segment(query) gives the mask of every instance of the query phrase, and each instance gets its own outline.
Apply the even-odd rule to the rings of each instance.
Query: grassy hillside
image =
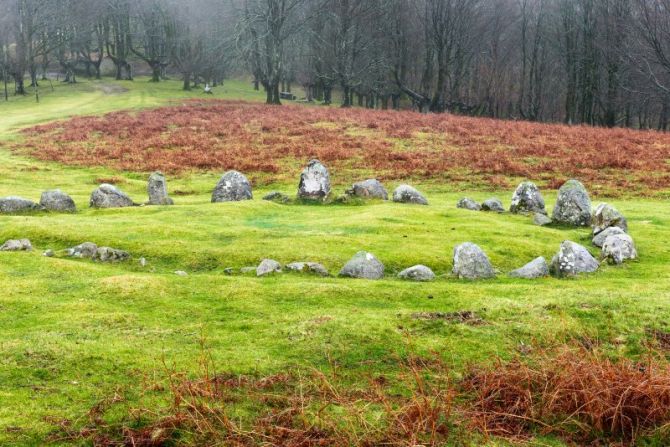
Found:
[[[532,282],[508,278],[505,273],[541,255],[550,258],[566,238],[589,246],[588,229],[534,227],[529,217],[471,212],[454,207],[464,194],[480,201],[496,194],[508,207],[513,188],[458,190],[444,179],[415,176],[412,183],[426,193],[430,207],[377,202],[343,205],[283,205],[260,200],[264,193],[277,189],[293,195],[297,187],[299,170],[268,178],[258,174],[253,202],[210,204],[211,191],[221,173],[217,170],[187,170],[168,177],[176,206],[99,210],[88,209],[89,193],[102,181],[111,179],[138,202],[146,198],[146,172],[114,169],[114,164],[101,159],[103,167],[68,166],[14,153],[25,141],[20,128],[71,116],[161,105],[175,98],[201,98],[200,92],[181,93],[176,83],[114,82],[59,86],[36,105],[27,98],[0,105],[0,196],[18,195],[37,200],[43,190],[58,187],[72,195],[80,211],[75,214],[0,215],[0,242],[10,238],[29,238],[37,249],[29,253],[0,253],[0,347],[0,445],[39,445],[54,429],[54,421],[66,419],[80,425],[86,422],[86,412],[102,399],[123,391],[129,407],[138,405],[141,384],[167,363],[187,372],[198,371],[202,338],[217,369],[232,373],[265,375],[310,368],[328,371],[336,365],[353,387],[366,382],[370,376],[399,374],[398,362],[410,349],[420,356],[437,351],[457,378],[473,363],[481,364],[577,339],[591,339],[606,355],[636,358],[650,342],[649,330],[670,331],[670,253],[664,241],[670,237],[670,209],[667,205],[668,189],[656,188],[653,198],[632,197],[610,200],[629,220],[629,231],[636,241],[641,260],[620,267],[604,266],[595,274],[571,280],[543,279]],[[224,269],[256,265],[263,257],[285,262],[311,260],[323,263],[334,274],[358,250],[372,251],[387,267],[386,279],[377,281],[323,278],[288,273],[268,278],[224,274]],[[465,282],[450,278],[452,247],[469,240],[483,247],[500,273],[496,280]],[[43,249],[61,249],[89,241],[130,251],[133,261],[111,265],[41,256]],[[439,276],[435,282],[423,284],[403,282],[393,277],[399,270],[420,263],[430,266]],[[486,324],[472,325],[451,321],[415,319],[413,312],[453,312],[474,311]],[[255,100],[263,96],[234,81],[217,90],[217,98]],[[359,173],[340,163],[332,171],[338,193],[345,191],[347,181]],[[554,205],[556,191],[544,190],[549,210]],[[395,177],[385,183],[389,191],[403,181]],[[557,440],[545,438],[542,445],[561,445]],[[178,269],[190,273],[184,278],[173,273]],[[138,258],[145,257],[149,265],[141,267]],[[308,161],[296,159],[296,167]]]

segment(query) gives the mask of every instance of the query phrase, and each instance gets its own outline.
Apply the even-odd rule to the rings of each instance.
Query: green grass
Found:
[[[198,173],[169,180],[170,190],[193,191],[187,196],[174,196],[176,206],[91,211],[86,204],[97,178],[115,176],[125,179],[119,186],[137,201],[145,201],[145,175],[97,168],[72,168],[20,158],[0,149],[0,196],[19,195],[36,200],[44,189],[59,187],[72,195],[80,210],[76,215],[42,214],[0,217],[0,240],[29,237],[37,249],[31,253],[0,253],[0,445],[39,445],[52,428],[48,417],[80,419],[92,405],[118,388],[135,390],[143,375],[161,368],[161,358],[186,371],[196,371],[202,334],[219,370],[266,374],[295,367],[328,369],[330,357],[355,381],[372,372],[394,374],[394,358],[404,352],[408,332],[419,353],[438,350],[460,375],[469,363],[513,356],[520,343],[540,347],[585,335],[599,339],[613,355],[635,355],[642,351],[647,327],[670,330],[670,254],[666,242],[670,236],[670,208],[661,201],[634,199],[613,202],[627,217],[641,260],[618,267],[604,266],[598,273],[573,280],[546,279],[527,281],[507,278],[505,273],[540,255],[550,258],[565,238],[589,245],[588,229],[536,228],[528,217],[468,212],[454,206],[463,193],[450,193],[448,184],[419,183],[432,205],[425,207],[376,202],[360,206],[315,206],[281,205],[260,200],[263,194],[276,188],[292,195],[298,184],[283,184],[255,189],[255,201],[211,205],[210,193],[220,173]],[[142,80],[120,84],[129,91],[107,96],[94,81],[44,92],[39,105],[27,97],[0,104],[0,140],[18,142],[17,128],[77,114],[101,113],[117,109],[155,106],[175,98],[203,96],[198,92],[181,93],[177,82],[151,84]],[[388,277],[380,282],[286,274],[270,278],[224,274],[224,268],[255,265],[265,256],[285,263],[304,259],[322,262],[334,273],[358,250],[369,250],[385,263]],[[449,276],[453,246],[467,240],[481,245],[501,273],[497,279],[479,282],[458,281]],[[62,249],[88,240],[130,251],[133,261],[112,265],[40,256],[44,248]],[[412,320],[411,312],[474,310],[488,322],[481,326]],[[419,284],[395,280],[394,273],[419,262],[431,266],[440,277],[433,283]],[[230,81],[214,97],[263,100],[263,94],[251,91],[245,83]],[[509,206],[511,190],[468,194],[479,201],[496,194]],[[547,191],[544,198],[552,206],[556,192]],[[149,266],[142,268],[136,259],[146,257]],[[174,270],[187,270],[188,277],[175,276]],[[336,184],[339,193],[347,186]]]

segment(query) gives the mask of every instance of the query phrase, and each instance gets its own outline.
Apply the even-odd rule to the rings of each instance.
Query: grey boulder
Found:
[[[59,189],[45,191],[41,195],[40,204],[45,210],[60,212],[76,212],[76,204],[70,196]]]
[[[0,247],[0,251],[32,251],[33,247],[29,239],[21,239],[19,240],[8,240]]]
[[[558,223],[574,226],[588,226],[591,222],[591,201],[588,192],[582,183],[576,180],[572,179],[564,183],[559,190],[556,204],[553,210],[552,215],[553,220]]]
[[[544,257],[539,257],[524,265],[524,266],[509,273],[509,276],[517,278],[532,279],[548,276],[549,274],[549,267]]]
[[[411,186],[407,185],[399,185],[393,193],[393,202],[402,203],[408,203],[424,205],[428,205],[428,202],[424,196],[417,190]]]
[[[10,214],[13,213],[19,213],[33,211],[41,209],[40,205],[34,202],[24,198],[16,196],[10,196],[6,197],[0,198],[0,213]]]
[[[211,201],[213,203],[240,201],[253,199],[252,187],[246,176],[237,171],[232,170],[225,173],[220,179],[213,191]]]
[[[93,191],[90,198],[90,206],[94,208],[110,208],[129,207],[135,205],[131,198],[112,184],[101,184],[98,188]]]
[[[347,191],[349,195],[362,198],[368,198],[384,200],[388,200],[388,195],[387,191],[381,183],[376,179],[369,179],[360,182],[354,183],[351,189]]]
[[[518,186],[513,194],[509,212],[516,213],[539,213],[546,214],[545,207],[545,203],[538,187],[533,182],[525,181],[518,185]]]
[[[433,271],[429,268],[423,265],[415,265],[404,270],[399,273],[398,277],[405,280],[409,280],[423,282],[431,281],[435,279],[435,275]]]
[[[457,203],[457,208],[465,209],[473,211],[480,211],[481,209],[481,205],[468,197],[460,199]]]
[[[626,234],[621,228],[617,227],[608,227],[593,237],[592,242],[594,246],[601,248],[608,237],[612,235],[622,234]]]
[[[339,276],[352,278],[373,279],[381,279],[384,274],[384,266],[373,254],[363,251],[359,251],[344,266],[339,273]]]
[[[105,262],[119,262],[127,260],[130,258],[130,254],[128,252],[121,250],[108,247],[98,247],[95,253],[92,258],[94,261]]]
[[[147,191],[149,199],[148,202],[149,205],[173,205],[174,203],[168,194],[167,183],[165,176],[161,172],[157,171],[150,175],[147,185]]]
[[[97,244],[90,242],[85,242],[74,247],[68,249],[67,252],[68,256],[79,258],[92,258],[96,255],[98,248]]]
[[[637,253],[632,237],[624,233],[622,234],[613,234],[607,237],[603,244],[601,254],[601,259],[613,264],[621,264],[626,260],[637,259]]]
[[[592,232],[594,236],[610,227],[620,227],[624,232],[628,231],[626,218],[614,207],[606,203],[602,203],[597,206],[593,214],[591,222],[592,228]]]
[[[314,274],[325,277],[330,275],[328,271],[322,264],[314,262],[294,262],[286,265],[286,269],[294,272],[309,273]]]
[[[473,243],[467,242],[454,247],[453,256],[453,268],[452,273],[460,279],[471,279],[469,280],[492,278],[496,276],[493,268],[488,257],[480,247]]]
[[[331,192],[330,178],[328,169],[318,160],[312,159],[301,173],[297,197],[303,200],[325,200]]]
[[[595,272],[599,267],[599,263],[590,253],[586,248],[581,245],[571,241],[563,241],[557,254],[552,259],[549,269],[552,275],[560,278],[565,277],[571,277],[579,274]]]
[[[547,216],[547,215],[540,213],[535,213],[533,217],[533,223],[536,225],[540,226],[544,226],[548,225],[552,223],[552,219]]]
[[[489,198],[482,203],[481,208],[484,211],[489,211],[501,213],[505,211],[502,203],[499,199],[495,198]]]
[[[280,263],[274,260],[270,259],[264,259],[259,265],[256,269],[256,275],[260,277],[261,276],[265,276],[270,275],[275,273],[279,273],[282,271]]]

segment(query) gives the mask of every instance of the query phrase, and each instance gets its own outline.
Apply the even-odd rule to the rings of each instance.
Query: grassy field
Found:
[[[157,106],[176,98],[201,97],[200,92],[181,93],[176,82],[150,84],[140,80],[133,83],[85,82],[44,92],[38,105],[29,97],[0,104],[0,185],[0,196],[19,195],[36,201],[43,190],[58,187],[71,194],[80,209],[77,214],[0,215],[0,239],[29,238],[37,249],[28,253],[0,253],[0,445],[40,445],[54,429],[54,420],[67,419],[82,425],[91,406],[118,391],[126,394],[128,407],[138,404],[140,383],[167,362],[186,372],[197,372],[203,337],[216,368],[233,373],[266,375],[294,369],[331,369],[335,364],[354,385],[378,373],[392,376],[398,372],[396,359],[411,349],[421,356],[437,350],[457,378],[464,374],[469,364],[489,364],[499,357],[507,360],[526,348],[541,349],[579,338],[594,340],[607,355],[636,358],[650,341],[649,330],[670,331],[670,252],[665,241],[670,237],[670,210],[667,190],[656,191],[654,199],[635,197],[610,200],[629,219],[629,230],[637,244],[640,260],[620,267],[604,266],[595,274],[572,280],[543,279],[530,282],[506,277],[505,273],[541,255],[550,258],[566,238],[589,246],[589,230],[536,227],[528,217],[469,212],[454,205],[465,194],[434,178],[414,182],[431,203],[428,207],[381,203],[313,206],[276,204],[259,199],[273,189],[295,194],[299,170],[274,183],[264,182],[254,190],[255,201],[211,205],[209,196],[221,172],[191,171],[168,177],[170,191],[181,191],[174,207],[142,207],[114,210],[90,210],[87,199],[101,179],[115,178],[118,186],[138,201],[145,201],[147,173],[100,167],[72,167],[16,155],[7,148],[21,143],[20,128],[70,116]],[[265,278],[224,274],[224,268],[255,265],[266,256],[284,263],[302,260],[320,261],[334,273],[358,250],[370,251],[386,264],[387,278],[378,282],[288,274]],[[483,247],[500,273],[497,279],[471,283],[450,278],[452,247],[469,240]],[[133,261],[108,265],[79,260],[42,257],[45,248],[62,249],[87,241],[130,251]],[[413,312],[452,311],[474,310],[486,323],[479,325],[413,319]],[[396,272],[418,263],[429,265],[439,277],[434,283],[405,283],[394,278]],[[263,100],[263,93],[253,92],[244,83],[232,81],[217,90],[217,99]],[[466,194],[478,200],[498,195],[508,207],[513,189],[484,190],[480,187]],[[337,193],[345,191],[350,174],[340,167],[331,171]],[[536,445],[562,445],[557,439],[538,437]],[[555,201],[556,191],[544,190],[549,209]],[[402,182],[394,179],[386,183],[389,191]],[[185,278],[173,274],[176,269],[190,273]],[[146,268],[136,261],[146,257]]]

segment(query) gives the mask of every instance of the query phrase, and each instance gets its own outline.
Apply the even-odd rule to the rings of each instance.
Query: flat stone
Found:
[[[533,217],[533,223],[536,225],[540,226],[544,226],[548,225],[552,223],[552,219],[547,216],[547,215],[540,213],[535,213]]]
[[[349,195],[362,198],[367,198],[384,200],[388,200],[388,193],[382,184],[376,179],[367,179],[353,184],[351,189],[347,191]]]
[[[468,197],[460,199],[457,203],[457,208],[465,209],[473,211],[480,211],[481,209],[481,205]]]
[[[374,280],[382,278],[384,274],[384,265],[373,254],[363,251],[359,251],[344,266],[339,273],[339,276],[353,278],[372,279]]]
[[[625,231],[618,227],[608,227],[593,237],[592,244],[597,247],[601,248],[608,237],[612,235],[622,234],[626,234]]]
[[[399,273],[398,276],[400,279],[416,281],[421,282],[426,282],[431,281],[435,279],[435,274],[431,269],[426,266],[422,265],[415,265],[404,270]]]
[[[552,215],[553,220],[558,223],[575,226],[589,226],[591,222],[591,201],[588,192],[582,183],[574,179],[571,179],[564,183],[559,190],[556,204],[553,210]]]
[[[0,198],[0,213],[7,214],[18,213],[22,213],[26,212],[35,211],[42,209],[38,204],[34,202],[24,198],[16,196],[9,196],[7,197]]]
[[[180,270],[176,271],[173,273],[178,276],[184,277],[188,276],[188,273],[184,271]]]
[[[76,212],[76,204],[70,196],[59,189],[45,191],[41,194],[40,205],[45,209],[49,211],[62,212]]]
[[[393,202],[402,203],[408,203],[424,205],[428,205],[427,199],[417,190],[411,186],[407,185],[399,185],[395,190],[393,194]]]
[[[590,253],[586,248],[581,245],[571,241],[564,241],[561,245],[557,254],[552,259],[549,269],[552,275],[560,278],[576,276],[578,274],[595,272],[599,267],[599,263]]]
[[[134,206],[135,204],[129,196],[113,185],[109,184],[101,184],[98,188],[93,191],[90,198],[90,206],[94,208],[117,208]]]
[[[297,196],[303,200],[325,200],[329,195],[331,191],[330,179],[328,170],[319,160],[313,159],[308,164],[301,173]]]
[[[453,254],[453,268],[452,273],[460,279],[468,279],[472,280],[492,278],[496,276],[493,268],[488,257],[480,247],[475,244],[470,242],[466,242],[455,247]]]
[[[119,262],[127,260],[130,258],[130,254],[125,251],[108,247],[98,247],[95,254],[92,258],[94,261],[105,262]]]
[[[163,173],[156,171],[150,175],[147,185],[147,190],[149,199],[148,204],[151,205],[173,205],[174,203],[168,194],[167,182]]]
[[[282,269],[280,263],[274,260],[270,259],[264,259],[259,265],[256,269],[256,275],[260,277],[261,276],[265,276],[270,275],[276,273],[281,273]]]
[[[32,251],[33,247],[29,239],[20,239],[18,240],[8,240],[0,247],[0,251]]]
[[[273,191],[265,195],[262,199],[263,200],[268,201],[272,201],[280,203],[288,203],[290,200],[289,196],[283,193],[277,191]]]
[[[329,272],[322,264],[314,262],[294,262],[286,265],[286,269],[292,271],[296,272],[316,274],[317,275],[327,277],[325,276],[329,276]]]
[[[544,257],[539,257],[524,265],[524,266],[509,273],[509,276],[517,278],[530,279],[534,279],[547,276],[549,275],[549,267]]]
[[[252,187],[246,176],[239,172],[233,170],[225,173],[218,182],[213,191],[211,201],[213,203],[230,202],[248,200],[253,199]]]
[[[622,234],[612,234],[607,237],[602,245],[601,258],[612,264],[621,264],[627,260],[632,260],[637,258],[637,253],[634,242],[630,235],[624,233]]]
[[[513,195],[510,207],[510,212],[515,213],[539,213],[546,214],[545,207],[545,203],[538,187],[533,182],[525,181],[518,185]]]
[[[505,210],[502,203],[499,199],[495,198],[489,198],[482,203],[481,207],[482,211],[489,211],[494,212],[503,213]]]

